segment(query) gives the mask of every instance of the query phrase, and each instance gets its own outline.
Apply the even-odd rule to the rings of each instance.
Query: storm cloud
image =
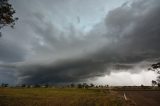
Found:
[[[90,78],[94,78],[108,74],[109,75],[112,71],[117,72],[123,70],[128,71],[131,73],[137,73],[142,68],[146,68],[150,62],[158,61],[160,56],[160,13],[160,1],[156,0],[138,0],[131,2],[127,2],[118,7],[111,10],[107,13],[105,17],[95,24],[90,28],[86,28],[87,26],[81,25],[86,22],[82,20],[84,17],[79,16],[76,11],[69,11],[68,14],[74,15],[76,14],[74,23],[67,22],[63,20],[64,24],[61,26],[50,18],[51,16],[56,17],[52,12],[59,14],[60,22],[63,17],[64,16],[67,21],[67,13],[64,13],[66,6],[63,5],[65,1],[61,1],[55,0],[54,4],[58,4],[64,8],[59,9],[57,6],[53,7],[53,11],[46,11],[47,7],[42,11],[33,6],[34,11],[26,11],[26,15],[25,13],[19,10],[20,6],[26,3],[18,2],[13,2],[17,8],[19,15],[22,19],[18,24],[16,29],[20,28],[17,32],[5,30],[4,32],[4,36],[8,34],[10,35],[13,34],[15,38],[8,36],[6,37],[7,41],[18,42],[13,45],[16,47],[8,48],[6,42],[1,42],[3,45],[0,55],[1,62],[1,66],[5,67],[9,67],[14,66],[15,72],[17,76],[18,83],[37,84],[52,83],[54,84],[61,83],[82,82]],[[93,6],[89,2],[86,6],[86,10],[84,14],[89,14],[89,8],[96,7],[96,2]],[[79,1],[75,2],[71,0],[67,6],[75,4]],[[42,9],[43,5],[42,4],[38,4]],[[5,52],[10,53],[12,54],[6,54]],[[48,7],[51,6],[47,3]],[[19,26],[25,26],[23,28]],[[87,8],[88,5],[91,6]]]

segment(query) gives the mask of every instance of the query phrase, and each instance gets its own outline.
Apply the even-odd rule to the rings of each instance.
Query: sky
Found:
[[[142,84],[147,85],[151,85],[151,81],[157,77],[156,73],[147,70],[150,65],[159,61],[160,59],[160,11],[160,0],[44,0],[10,0],[11,3],[16,11],[15,17],[16,15],[19,19],[16,23],[15,28],[13,29],[6,27],[1,30],[3,36],[0,39],[0,83],[19,84],[25,83],[26,84],[58,84],[81,83],[83,82],[99,84],[120,85],[138,85]]]

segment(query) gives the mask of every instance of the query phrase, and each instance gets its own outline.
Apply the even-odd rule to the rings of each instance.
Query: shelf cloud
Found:
[[[81,16],[83,13],[81,8],[81,14],[75,17],[76,22],[74,23],[65,22],[69,17],[71,15],[75,15],[76,12],[74,10],[68,12],[70,15],[67,15],[66,11],[64,6],[66,1],[62,2],[63,0],[61,2],[57,0],[51,2],[57,4],[61,7],[56,6],[52,8],[54,10],[47,10],[51,3],[47,0],[47,4],[46,7],[39,3],[39,7],[35,7],[34,5],[30,5],[30,9],[25,10],[26,6],[22,7],[20,6],[26,4],[18,1],[13,2],[17,8],[17,14],[19,15],[20,19],[15,30],[11,31],[5,30],[3,31],[4,37],[0,38],[0,49],[1,47],[0,57],[1,67],[10,68],[14,68],[17,76],[18,83],[35,84],[42,84],[46,83],[59,84],[75,82],[82,82],[88,79],[106,75],[107,74],[109,75],[111,72],[128,71],[131,73],[137,73],[141,71],[135,69],[135,68],[142,69],[146,68],[151,62],[155,62],[159,60],[160,54],[160,10],[160,1],[156,0],[137,0],[130,2],[126,2],[120,6],[116,8],[110,10],[100,21],[93,25],[91,29],[85,32],[81,26],[77,27],[75,23],[84,24],[85,22]],[[62,18],[65,26],[59,26],[59,23],[55,21],[52,22],[52,16],[56,17],[55,20],[61,21]],[[67,5],[78,5],[78,3],[72,0],[68,0]],[[88,2],[89,7],[84,9],[95,8],[91,6],[95,6],[97,4],[92,5]],[[87,9],[84,13],[88,19],[89,11]],[[33,11],[29,10],[33,8]],[[57,17],[61,19],[59,20],[57,19]],[[65,23],[67,26],[66,28]]]

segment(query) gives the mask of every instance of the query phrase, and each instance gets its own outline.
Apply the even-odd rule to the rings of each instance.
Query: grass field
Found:
[[[114,91],[109,92],[109,91],[101,89],[76,89],[52,88],[0,88],[0,106],[124,106],[126,105],[125,102],[121,96],[119,96],[119,94]]]

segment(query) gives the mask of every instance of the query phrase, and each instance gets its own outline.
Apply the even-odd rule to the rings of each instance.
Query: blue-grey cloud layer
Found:
[[[21,20],[18,24],[15,31],[5,30],[4,32],[5,40],[12,43],[5,44],[1,40],[2,46],[0,45],[1,50],[2,50],[0,59],[3,64],[7,64],[9,62],[14,64],[16,68],[16,74],[20,83],[62,83],[77,82],[103,75],[105,73],[109,74],[112,70],[113,65],[121,69],[126,69],[133,68],[135,64],[138,64],[144,61],[151,61],[160,57],[160,19],[160,1],[156,0],[148,0],[150,1],[142,0],[137,0],[132,3],[128,4],[126,3],[121,6],[110,11],[106,16],[104,20],[93,26],[92,30],[87,33],[79,29],[72,24],[64,23],[70,27],[63,27],[58,25],[58,23],[54,22],[50,16],[54,16],[51,11],[47,12],[47,10],[32,6],[29,10],[25,10],[28,7],[21,7],[22,2],[14,2],[15,5],[17,5],[17,11]],[[57,2],[62,4],[66,1],[55,1],[55,5]],[[38,7],[43,7],[42,3],[37,3]],[[25,11],[18,10],[18,8],[24,8]],[[66,17],[67,13],[60,15]],[[56,12],[56,6],[52,10]],[[8,49],[8,45],[14,46]],[[62,17],[57,17],[61,19],[67,19]],[[73,9],[73,15],[75,15],[74,11]],[[13,41],[16,44],[12,44]],[[61,9],[60,11],[65,11]],[[13,53],[9,52],[12,51]]]

